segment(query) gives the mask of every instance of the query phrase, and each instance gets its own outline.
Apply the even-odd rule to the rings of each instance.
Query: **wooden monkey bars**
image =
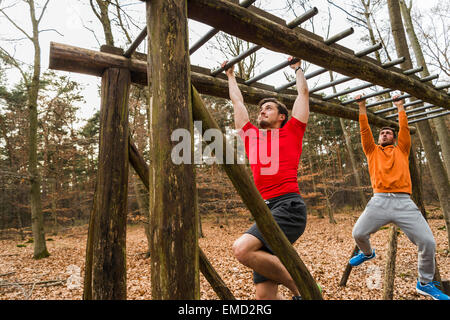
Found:
[[[132,165],[150,192],[152,239],[152,294],[155,299],[199,299],[198,270],[202,271],[220,298],[235,299],[198,246],[195,180],[195,170],[192,164],[174,165],[171,160],[171,134],[175,129],[184,128],[193,132],[193,120],[201,120],[203,130],[220,128],[204,105],[199,93],[228,98],[228,82],[222,74],[223,68],[213,71],[200,67],[190,66],[188,53],[192,54],[220,30],[255,44],[249,51],[233,59],[234,64],[262,47],[294,56],[322,67],[305,76],[309,79],[331,69],[346,76],[310,91],[310,105],[311,111],[358,121],[359,114],[353,99],[343,103],[335,98],[344,94],[375,85],[386,87],[373,96],[399,89],[407,93],[402,98],[415,97],[429,105],[406,111],[410,113],[436,106],[437,108],[409,116],[412,123],[450,114],[450,97],[443,91],[447,86],[435,87],[426,83],[436,77],[419,78],[414,75],[421,67],[405,71],[394,67],[402,58],[381,64],[366,55],[381,48],[379,44],[356,53],[335,43],[353,32],[351,28],[325,40],[297,26],[318,13],[315,7],[288,24],[282,20],[250,5],[256,0],[245,0],[240,3],[236,0],[190,0],[178,2],[174,0],[153,0],[146,2],[147,25],[126,51],[106,46],[99,52],[51,42],[50,48],[50,68],[102,77],[102,99],[100,133],[99,171],[90,225],[86,257],[85,299],[126,299],[125,236],[128,162]],[[304,299],[322,299],[321,293],[308,270],[273,218],[250,177],[242,165],[223,162],[223,168],[252,214],[265,238],[291,275]],[[151,167],[147,166],[131,140],[128,131],[128,95],[130,83],[148,85],[152,97],[151,142]],[[290,62],[284,62],[249,80],[237,79],[246,102],[255,104],[264,97],[275,97],[291,108],[297,94],[296,90],[287,89],[295,83],[289,83],[277,88],[256,81],[287,66]],[[188,17],[214,27],[189,49],[188,45],[187,24]],[[313,93],[356,78],[370,83],[326,97]],[[384,118],[379,115],[395,109],[386,109],[367,114],[372,125],[399,127],[392,114]],[[136,49],[147,35],[149,42],[149,55],[135,53]],[[392,101],[387,99],[367,106],[374,106]],[[180,22],[173,25],[171,19]],[[410,102],[411,106],[420,102]]]

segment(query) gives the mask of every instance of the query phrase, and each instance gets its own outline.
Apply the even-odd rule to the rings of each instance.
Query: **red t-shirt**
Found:
[[[259,129],[249,122],[246,123],[239,133],[244,143],[245,148],[251,167],[255,184],[261,195],[265,200],[289,193],[299,193],[299,189],[297,179],[297,171],[300,158],[302,151],[302,142],[304,134],[307,125],[292,116],[283,127],[279,129],[267,130]]]

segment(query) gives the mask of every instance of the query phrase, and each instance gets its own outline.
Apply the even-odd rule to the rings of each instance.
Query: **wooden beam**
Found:
[[[49,67],[50,69],[81,73],[100,77],[107,68],[128,68],[131,73],[131,81],[138,84],[147,85],[147,69],[146,54],[145,57],[145,61],[134,59],[128,59],[119,54],[109,53],[80,48],[74,46],[51,42],[50,45],[50,56]]]
[[[122,56],[85,49],[59,43],[51,42],[50,47],[50,61],[49,68],[52,69],[82,73],[96,76],[100,76],[103,70],[110,67],[125,67],[130,69],[132,82],[142,85],[147,85],[147,56],[141,53],[135,53],[132,59],[128,59]],[[191,66],[191,80],[194,85],[201,94],[207,94],[229,99],[227,78],[222,74],[215,77],[207,75],[209,69],[193,66]],[[254,83],[250,86],[245,86],[242,79],[237,79],[246,103],[255,104],[264,97],[272,96],[282,101],[291,109],[296,96],[296,90],[285,90],[280,93],[274,92],[274,87],[260,83]],[[319,95],[310,94],[310,111],[357,121],[358,121],[358,112],[355,105],[350,105],[345,107],[339,104],[337,100],[323,101]],[[385,119],[375,115],[368,111],[369,123],[377,127],[390,126],[398,128],[397,122]],[[411,133],[415,133],[415,127],[410,127]]]
[[[404,91],[422,100],[450,110],[450,96],[433,88],[431,85],[423,83],[411,76],[407,76],[397,72],[386,70],[376,64],[325,44],[258,15],[229,1],[223,0],[188,0],[188,14],[190,18],[206,24],[242,39],[262,46],[270,50],[287,54],[306,60],[317,65],[339,73],[357,78],[388,88]]]
[[[235,153],[233,163],[228,163],[225,150],[227,150],[227,140],[226,136],[222,134],[222,147],[223,149],[221,162],[224,169],[240,196],[254,218],[259,229],[270,246],[291,275],[304,300],[310,300],[314,299],[321,300],[322,296],[317,286],[315,281],[293,247],[279,227],[256,187],[252,179],[246,170],[245,165],[238,164]],[[205,106],[200,96],[195,87],[192,87],[192,100],[194,120],[202,122],[202,134],[209,129],[216,129],[218,133],[221,131],[215,120]]]
[[[151,153],[150,174],[152,185],[150,200],[151,213],[150,224],[152,239],[150,247],[151,253],[151,272],[152,298],[159,300],[195,300],[200,299],[198,235],[198,221],[195,208],[195,184],[194,163],[174,163],[172,156],[173,147],[179,143],[172,140],[172,133],[178,129],[193,130],[189,57],[186,2],[178,0],[153,0],[146,2],[149,53],[147,64],[149,81],[152,85],[148,87],[152,99],[151,106],[151,130],[150,135]]]

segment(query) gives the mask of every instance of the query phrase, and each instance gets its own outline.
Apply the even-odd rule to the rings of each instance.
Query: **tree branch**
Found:
[[[89,28],[89,27],[86,26],[83,20],[81,20],[83,27],[92,33],[95,39],[96,40],[99,47],[101,46],[99,39],[98,39],[94,30]]]
[[[37,18],[37,23],[39,24],[43,16],[45,11],[46,11],[47,6],[50,1],[51,0],[47,0],[46,3],[45,3],[40,15],[38,19]]]
[[[100,16],[97,12],[93,3],[92,0],[89,0],[90,2],[91,7],[93,11],[96,16],[100,21],[102,20]]]
[[[362,22],[362,25],[360,26],[368,27],[365,24],[364,20],[361,19],[353,15],[346,10],[341,7],[337,5],[332,1],[331,0],[327,0],[328,3],[334,6],[339,9],[345,13],[349,16],[357,20],[358,21]],[[360,24],[358,23],[357,23],[358,25]]]
[[[387,56],[388,60],[391,60],[391,58],[387,49],[387,47],[385,43],[378,27],[375,19],[373,15],[371,15],[372,20],[375,26],[375,30],[376,30],[381,43],[382,43],[382,47],[385,52],[386,56]]]
[[[62,36],[64,36],[64,35],[60,33],[60,32],[55,29],[42,29],[44,30],[40,30],[39,33],[49,31],[53,31],[57,33]]]
[[[120,11],[121,11],[121,9],[118,3],[118,0],[115,0],[116,2],[115,6],[116,4],[117,16],[119,25],[123,31],[127,39],[128,43],[132,43],[133,41],[130,36],[123,23]]]
[[[27,89],[28,89],[29,84],[29,80],[25,73],[21,67],[18,61],[4,49],[0,47],[0,58],[4,60],[7,63],[13,66],[18,69],[21,74],[24,81],[26,85]]]
[[[7,19],[10,23],[25,35],[29,40],[33,41],[32,37],[24,30],[19,26],[5,13],[3,9],[0,9],[0,11]]]

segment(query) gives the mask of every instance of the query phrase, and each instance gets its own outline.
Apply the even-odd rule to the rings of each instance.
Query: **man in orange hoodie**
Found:
[[[369,239],[371,234],[375,232],[388,223],[393,223],[399,227],[414,244],[418,246],[418,280],[416,286],[416,291],[421,294],[429,296],[436,300],[449,300],[448,296],[442,293],[436,286],[436,282],[432,282],[435,271],[435,241],[431,230],[420,211],[410,197],[412,190],[408,159],[411,145],[411,139],[403,100],[395,100],[398,96],[394,96],[394,103],[398,109],[399,125],[398,140],[396,145],[396,133],[394,129],[389,127],[382,128],[379,134],[378,146],[374,141],[367,117],[365,99],[361,96],[357,96],[359,107],[359,118],[361,137],[363,150],[367,158],[372,187],[374,194],[353,228],[352,235],[361,252],[349,260],[351,266],[356,266],[375,257],[375,251],[371,247]]]

